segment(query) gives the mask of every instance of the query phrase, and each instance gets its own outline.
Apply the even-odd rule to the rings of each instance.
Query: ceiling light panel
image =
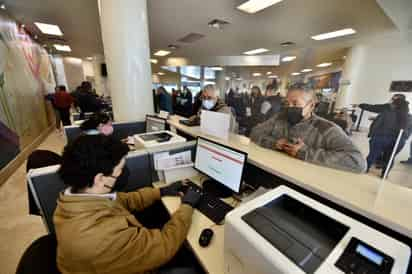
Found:
[[[71,50],[70,46],[66,45],[54,44],[55,49],[59,51],[66,52],[71,52]]]
[[[154,53],[155,56],[161,56],[161,57],[169,55],[171,52],[169,51],[164,50],[160,50]]]
[[[150,59],[150,62],[154,64],[157,64],[158,62],[158,60],[156,59]]]
[[[347,28],[345,29],[339,30],[327,33],[317,35],[310,37],[314,40],[318,40],[317,41],[330,39],[345,36],[354,34],[357,32],[353,29],[351,28]]]
[[[224,69],[221,67],[211,67],[209,68],[215,71],[221,71]]]
[[[275,79],[273,78],[278,78],[278,76],[276,75],[271,75],[267,78]]]
[[[270,72],[265,73],[268,75],[271,75],[273,73],[269,71]]]
[[[324,63],[322,63],[317,65],[317,67],[328,67],[332,65],[334,63],[328,62]]]
[[[63,34],[59,26],[51,24],[47,24],[43,23],[35,22],[36,27],[44,34],[59,36],[63,36]]]
[[[306,69],[301,70],[301,72],[305,73],[313,71],[314,70],[308,68]]]
[[[282,62],[290,62],[296,59],[296,56],[286,56],[282,58]]]
[[[253,76],[257,77],[263,75],[260,73],[253,73]]]
[[[302,73],[296,72],[295,72],[290,75],[297,76],[301,74]]]
[[[284,0],[249,0],[238,6],[236,8],[247,13],[253,14],[258,12],[282,1]]]
[[[267,52],[270,50],[263,48],[257,48],[259,49],[255,49],[244,52],[243,54],[248,55],[253,55]]]

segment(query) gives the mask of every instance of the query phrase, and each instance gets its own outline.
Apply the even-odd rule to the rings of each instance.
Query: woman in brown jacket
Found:
[[[181,185],[175,184],[159,189],[151,188],[145,188],[129,193],[116,193],[116,183],[125,179],[123,169],[128,148],[125,144],[106,136],[99,135],[89,136],[85,135],[80,137],[65,148],[62,164],[59,173],[64,182],[68,187],[59,197],[54,217],[54,222],[58,244],[57,257],[58,267],[63,274],[95,274],[114,273],[118,274],[153,273],[172,259],[179,249],[185,239],[189,229],[194,206],[199,200],[200,194],[191,189],[183,196],[181,206],[171,217],[170,221],[165,224],[162,229],[148,229],[141,225],[130,211],[140,211],[152,204],[163,196],[177,196],[180,192]]]

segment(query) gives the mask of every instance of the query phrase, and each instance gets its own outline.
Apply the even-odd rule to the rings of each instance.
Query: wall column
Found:
[[[146,115],[154,112],[152,89],[152,77],[150,61],[150,50],[148,30],[147,4],[146,0],[101,0],[99,3],[102,33],[106,64],[107,64],[109,87],[112,99],[114,115],[115,121],[129,121],[144,120]]]

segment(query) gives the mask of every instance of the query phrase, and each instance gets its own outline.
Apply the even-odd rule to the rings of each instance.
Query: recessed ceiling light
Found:
[[[228,81],[232,78],[229,77],[225,77],[225,80]]]
[[[240,78],[235,79],[239,81],[240,81],[244,80],[243,79],[239,77]]]
[[[50,35],[63,36],[63,34],[61,30],[57,25],[41,23],[36,22],[34,23],[37,27],[42,33]]]
[[[252,75],[256,77],[263,75],[260,73],[253,73]]]
[[[241,10],[245,12],[253,14],[278,3],[284,0],[249,0],[244,3],[238,6],[237,9]]]
[[[317,35],[310,37],[314,40],[323,40],[330,39],[343,36],[351,35],[356,33],[357,32],[353,29],[351,28],[347,28],[345,29],[339,30],[327,33]]]
[[[6,10],[6,5],[5,4],[1,4],[0,7],[0,9],[5,10]]]
[[[266,73],[266,75],[271,75],[273,73],[269,71],[269,72]]]
[[[267,78],[275,79],[273,78],[278,78],[278,76],[276,75],[271,75]]]
[[[161,72],[156,73],[159,75],[165,75],[165,73]]]
[[[93,57],[86,57],[87,60],[93,60]]]
[[[334,63],[328,62],[324,63],[322,63],[317,65],[317,67],[328,67],[332,65]]]
[[[154,53],[155,56],[163,56],[161,57],[166,56],[168,55],[172,52],[164,50],[160,50]]]
[[[156,59],[150,59],[150,62],[154,64],[157,64],[158,62],[158,60]]]
[[[296,72],[292,73],[291,74],[291,75],[296,76],[300,75],[302,73]]]
[[[342,57],[342,59],[346,59],[348,57],[346,55]]]
[[[25,28],[25,24],[21,24],[21,28]]]
[[[221,67],[211,67],[209,68],[215,71],[221,71],[224,69]]]
[[[286,56],[282,58],[282,62],[289,62],[294,60],[298,57],[294,56]]]
[[[55,49],[59,51],[70,52],[71,52],[71,50],[70,46],[66,45],[54,44]]]
[[[260,54],[261,53],[267,52],[270,50],[263,48],[257,48],[259,49],[255,49],[244,52],[243,54],[250,55]]]
[[[300,71],[304,73],[314,71],[311,69],[304,69]]]

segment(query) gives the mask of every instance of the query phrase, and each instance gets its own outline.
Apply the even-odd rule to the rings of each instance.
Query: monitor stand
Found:
[[[202,185],[203,191],[219,198],[227,198],[232,196],[234,192],[229,188],[225,186],[217,181],[212,179],[208,179],[204,181]]]

